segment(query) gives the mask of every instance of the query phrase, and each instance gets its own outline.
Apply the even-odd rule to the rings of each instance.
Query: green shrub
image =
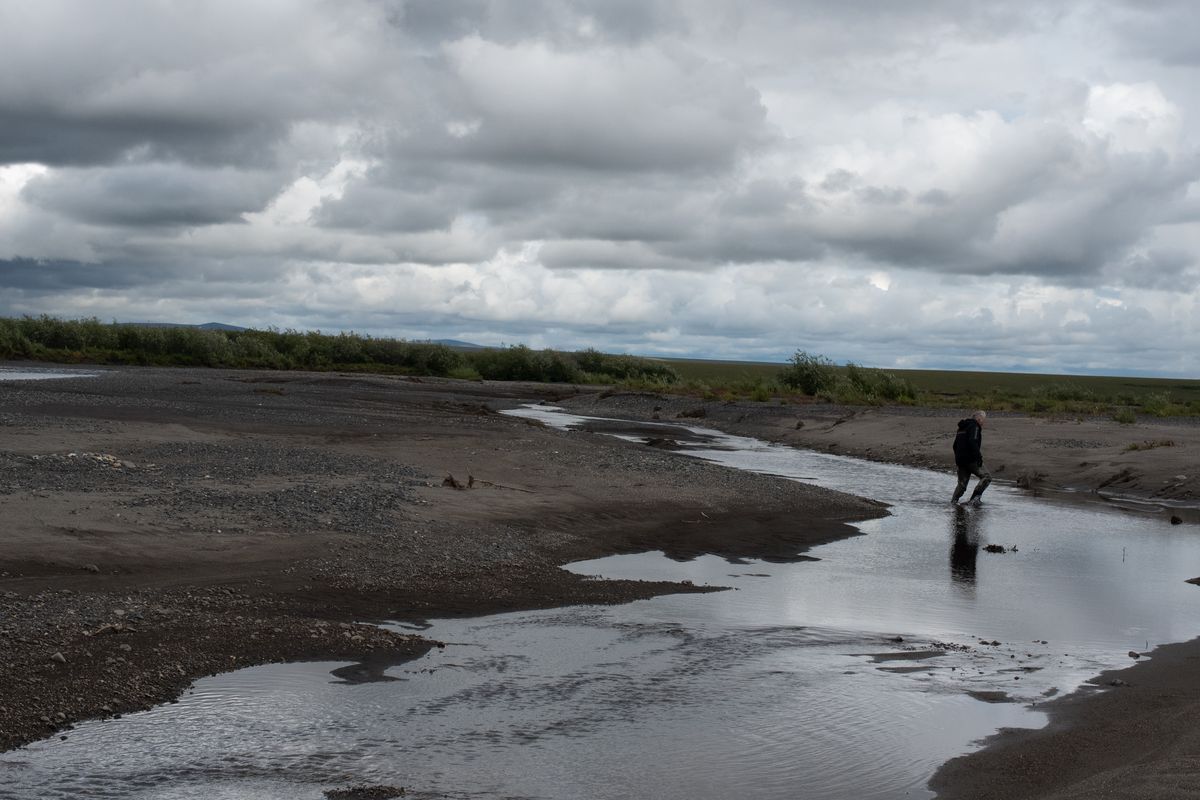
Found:
[[[469,355],[470,364],[484,379],[491,380],[535,381],[544,382],[574,382],[583,376],[577,365],[562,354],[551,350],[534,351],[523,344],[510,347],[477,351]]]
[[[679,379],[678,374],[670,366],[645,358],[620,354],[606,354],[590,348],[572,353],[572,358],[582,372],[602,382],[645,381],[667,384],[675,384]]]
[[[917,397],[916,390],[909,381],[893,374],[874,369],[866,368],[848,361],[839,384],[834,391],[834,396],[838,402],[849,404],[875,404],[885,402],[915,402]]]
[[[0,319],[0,358],[14,358],[28,356],[31,344],[27,338],[22,334],[18,325],[15,320]]]
[[[347,364],[360,363],[367,360],[363,340],[359,335],[352,333],[343,333],[331,338],[329,342],[328,354],[331,361],[337,364]]]
[[[1173,404],[1171,396],[1168,392],[1160,392],[1148,394],[1142,398],[1142,408],[1145,413],[1155,416],[1162,417],[1169,416],[1173,411]]]
[[[1123,408],[1113,413],[1112,418],[1113,420],[1123,425],[1127,425],[1136,423],[1136,415],[1130,408]]]
[[[277,369],[281,369],[290,365],[285,357],[277,350],[268,338],[255,332],[244,332],[232,341],[234,357],[238,366]]]
[[[790,358],[790,365],[780,372],[778,379],[783,386],[799,390],[807,395],[813,396],[833,389],[837,382],[837,372],[833,362],[823,356],[799,350]]]

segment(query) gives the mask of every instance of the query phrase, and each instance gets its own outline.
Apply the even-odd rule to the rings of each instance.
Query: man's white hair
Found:
[[[973,415],[974,418],[981,420],[986,419],[987,415],[986,411],[982,410],[976,410]]]

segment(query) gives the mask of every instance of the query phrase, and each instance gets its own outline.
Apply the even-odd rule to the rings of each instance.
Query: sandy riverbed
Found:
[[[786,481],[719,468],[653,447],[587,434],[564,434],[494,413],[523,401],[553,401],[583,413],[696,423],[804,447],[947,470],[957,412],[719,403],[548,386],[315,374],[119,368],[94,379],[0,384],[0,489],[6,518],[0,537],[0,748],[68,732],[72,721],[140,709],[175,696],[199,676],[266,661],[312,659],[357,660],[347,676],[358,680],[435,645],[419,637],[394,635],[357,621],[407,619],[581,603],[615,603],[660,593],[698,590],[688,585],[584,580],[558,568],[572,560],[654,548],[683,558],[699,554],[784,558],[852,531],[846,523],[885,512],[873,502]],[[1046,732],[1002,737],[999,745],[951,764],[935,781],[945,797],[1083,797],[1108,770],[1124,796],[1163,797],[1163,779],[1197,790],[1200,783],[1180,765],[1191,743],[1190,720],[1200,708],[1194,667],[1200,648],[1189,642],[1121,676],[1116,691],[1050,705],[1054,723]],[[993,414],[984,440],[988,464],[999,479],[1021,480],[1037,491],[1071,490],[1083,502],[1123,503],[1125,495],[1150,501],[1139,513],[1171,514],[1194,522],[1196,512],[1168,505],[1197,501],[1195,421],[1055,420]],[[1137,730],[1138,748],[1096,744]],[[443,485],[449,475],[466,488]]]
[[[665,592],[698,591],[690,585],[586,580],[558,568],[567,561],[658,548],[682,558],[713,551],[725,555],[787,557],[852,531],[847,522],[885,513],[876,503],[782,480],[741,473],[607,437],[570,435],[497,414],[495,409],[562,393],[562,388],[377,377],[123,368],[90,379],[0,383],[0,489],[5,517],[0,542],[0,748],[63,733],[73,721],[141,709],[176,696],[196,677],[261,662],[303,659],[361,660],[360,675],[421,653],[432,644],[418,637],[394,635],[355,621],[398,620],[580,603],[622,602]],[[736,542],[713,535],[737,519]],[[469,488],[445,486],[447,475]]]

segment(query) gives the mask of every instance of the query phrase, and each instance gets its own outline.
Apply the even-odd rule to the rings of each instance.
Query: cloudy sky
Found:
[[[270,326],[686,356],[781,360],[799,348],[872,366],[1200,375],[1200,7],[1188,0],[1027,3],[998,0],[763,0],[233,0],[226,2],[8,0],[0,4],[0,315],[40,314]]]

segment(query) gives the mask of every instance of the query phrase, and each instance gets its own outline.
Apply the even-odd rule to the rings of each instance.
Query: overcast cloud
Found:
[[[1198,375],[1200,344],[1200,49],[1194,43],[1200,9],[1187,0],[1032,3],[997,0],[870,0],[858,3],[683,0],[359,0],[164,2],[40,0],[0,4],[0,315],[41,314],[290,327],[679,355],[782,360],[798,347],[872,365]]]

